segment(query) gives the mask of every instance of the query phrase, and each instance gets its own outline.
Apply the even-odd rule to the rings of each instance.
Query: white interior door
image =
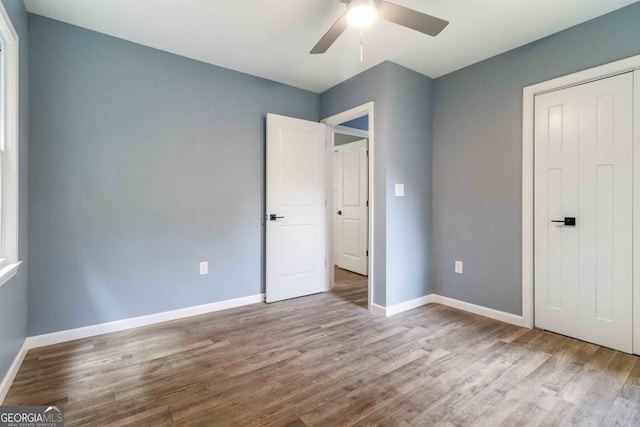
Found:
[[[537,96],[535,104],[535,323],[538,327],[631,353],[633,339],[632,274],[633,88],[632,73],[617,76]],[[575,226],[563,221],[567,218],[575,218]]]
[[[334,245],[335,252],[334,261],[338,267],[366,276],[368,275],[368,182],[367,139],[358,141],[334,147],[334,222],[335,226]]]
[[[326,125],[272,114],[267,114],[266,166],[266,302],[272,302],[326,291],[326,256],[325,159]]]
[[[339,247],[339,239],[340,233],[338,229],[338,218],[336,213],[339,209],[340,203],[340,192],[342,171],[341,170],[341,156],[339,151],[335,150],[332,155],[333,191],[333,205],[334,209],[332,226],[333,252],[333,261],[335,265],[338,265],[339,255],[341,249]]]

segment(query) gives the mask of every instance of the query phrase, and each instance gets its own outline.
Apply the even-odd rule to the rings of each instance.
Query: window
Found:
[[[17,273],[20,263],[18,255],[18,138],[19,123],[18,119],[19,99],[19,71],[18,36],[2,3],[0,3],[0,167],[0,286]]]

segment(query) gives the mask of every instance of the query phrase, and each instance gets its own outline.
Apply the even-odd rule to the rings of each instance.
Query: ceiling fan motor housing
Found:
[[[352,8],[358,6],[368,6],[377,9],[379,1],[380,0],[348,0],[347,2],[346,0],[347,6],[347,11],[348,11]]]
[[[377,18],[378,0],[350,0],[347,4],[346,10],[347,20],[349,24],[357,28],[362,28],[371,25]]]

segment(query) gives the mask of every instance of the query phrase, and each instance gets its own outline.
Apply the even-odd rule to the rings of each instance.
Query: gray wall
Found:
[[[432,292],[431,255],[431,149],[431,122],[424,117],[431,117],[431,98],[432,80],[391,62],[385,62],[321,94],[321,117],[327,117],[371,101],[375,103],[374,119],[375,145],[375,197],[374,228],[375,249],[374,270],[374,303],[387,306],[425,295]],[[406,197],[397,199],[393,193],[395,183],[405,183]]]
[[[433,293],[432,206],[432,94],[433,80],[398,65],[391,63],[389,69],[387,148],[386,152],[387,168],[386,246],[387,256],[387,306],[427,295]],[[405,197],[395,197],[395,183],[403,183],[405,187]]]
[[[634,55],[640,54],[640,3],[628,7],[442,77],[435,81],[434,145],[433,156],[435,275],[436,292],[442,295],[516,314],[521,314],[521,223],[522,91],[523,87]],[[454,274],[454,260],[464,261],[464,275]]]
[[[20,58],[19,70],[20,74],[19,88],[20,92],[19,103],[19,236],[19,257],[23,262],[19,269],[17,275],[0,287],[0,381],[3,379],[24,341],[27,335],[27,228],[27,213],[28,189],[27,185],[28,167],[28,99],[29,86],[28,75],[28,57],[29,45],[27,13],[21,0],[1,0],[18,34]]]
[[[319,120],[319,95],[170,54],[34,15],[30,15],[31,115],[29,249],[31,264],[29,283],[29,334],[34,335],[262,293],[263,162],[265,114],[269,112],[312,120]],[[198,275],[199,261],[209,261],[209,276]]]

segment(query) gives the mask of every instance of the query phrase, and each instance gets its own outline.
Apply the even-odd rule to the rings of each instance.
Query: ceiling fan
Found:
[[[370,25],[378,18],[418,31],[431,36],[437,36],[449,23],[448,21],[382,0],[339,0],[346,5],[346,11],[319,41],[310,53],[315,54],[325,53],[349,25],[360,28]]]

